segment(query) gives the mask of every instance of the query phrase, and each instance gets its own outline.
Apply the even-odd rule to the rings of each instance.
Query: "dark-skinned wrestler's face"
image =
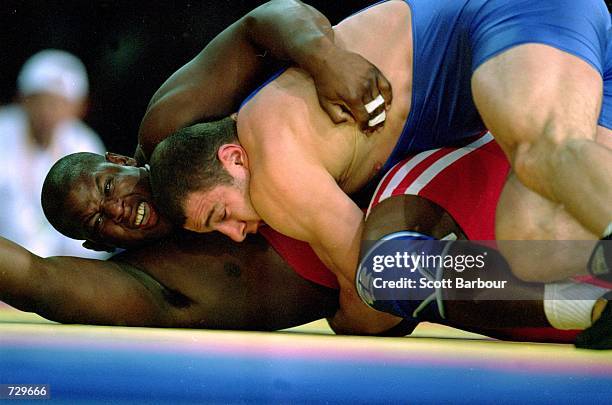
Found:
[[[81,230],[82,238],[98,246],[133,247],[150,240],[157,239],[169,233],[172,228],[169,221],[159,215],[152,201],[148,170],[143,167],[137,167],[134,159],[125,156],[107,153],[105,161],[98,163],[92,172],[83,174],[76,183],[72,185],[68,199],[70,210],[67,214],[73,219],[75,227]]]

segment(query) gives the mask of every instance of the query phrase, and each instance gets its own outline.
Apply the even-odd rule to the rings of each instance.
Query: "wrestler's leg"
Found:
[[[472,79],[472,86],[476,105],[487,126],[507,155],[519,180],[530,189],[547,198],[563,205],[567,211],[594,234],[601,235],[612,219],[612,151],[594,141],[602,94],[602,79],[597,70],[579,58],[546,45],[536,44],[528,44],[515,47],[492,58],[476,69]]]
[[[511,172],[498,202],[496,214],[496,236],[498,248],[510,264],[514,275],[525,281],[535,281],[548,282],[586,273],[586,265],[597,238],[565,211],[562,205],[551,201],[528,189],[520,182],[515,174]]]
[[[430,308],[424,310],[416,320],[436,322],[465,329],[480,330],[491,330],[511,327],[555,327],[561,329],[581,329],[591,325],[591,318],[597,320],[606,303],[601,301],[599,311],[594,311],[595,300],[607,290],[596,287],[569,282],[553,284],[529,283],[522,282],[512,276],[507,262],[495,250],[489,249],[486,269],[476,272],[444,272],[444,278],[455,278],[459,276],[466,279],[480,278],[484,280],[508,280],[504,289],[479,288],[459,289],[448,289],[444,291],[443,311]],[[386,199],[373,207],[366,221],[363,235],[365,240],[378,240],[387,235],[402,231],[416,231],[440,239],[452,233],[459,239],[465,239],[463,232],[451,216],[442,208],[426,199],[412,195],[401,195]],[[470,254],[474,256],[484,251],[481,245],[461,243],[460,254]],[[395,306],[404,309],[411,306],[418,307],[418,303]],[[444,312],[444,320],[437,316],[438,312]],[[544,301],[545,297],[555,301]]]
[[[599,236],[592,233],[584,227],[564,209],[563,205],[551,201],[525,187],[512,172],[509,177],[498,204],[496,215],[496,239],[498,239],[498,247],[511,266],[515,275],[525,281],[554,281],[562,278],[586,273],[586,265],[594,245],[577,241],[596,240]],[[612,130],[598,125],[596,142],[612,149]],[[503,243],[507,240],[532,240],[537,241],[556,240],[550,243],[536,242],[530,245],[515,242]]]

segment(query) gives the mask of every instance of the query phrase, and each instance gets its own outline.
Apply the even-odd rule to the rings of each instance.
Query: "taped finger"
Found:
[[[385,102],[384,98],[383,98],[382,94],[379,94],[375,99],[365,104],[365,108],[368,113],[370,114]]]
[[[386,117],[386,112],[383,110],[380,114],[373,118],[368,121],[368,123],[369,127],[373,127],[385,121]]]

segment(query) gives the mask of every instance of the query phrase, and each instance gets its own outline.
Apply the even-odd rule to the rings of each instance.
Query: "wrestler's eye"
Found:
[[[104,186],[104,194],[105,196],[109,196],[110,194],[112,183],[112,178],[108,178],[105,183]]]
[[[219,223],[223,222],[227,217],[227,210],[225,209],[221,209],[223,210],[217,210],[216,213],[216,222]]]
[[[103,215],[99,215],[96,219],[94,223],[94,231],[96,234],[99,233],[101,227],[103,223],[104,219]]]

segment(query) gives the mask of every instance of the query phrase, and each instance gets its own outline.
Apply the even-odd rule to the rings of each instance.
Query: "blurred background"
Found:
[[[90,85],[88,112],[84,120],[101,138],[108,150],[128,155],[133,153],[136,143],[137,128],[150,98],[156,90],[170,74],[198,53],[214,36],[241,16],[265,1],[229,0],[201,1],[64,1],[4,0],[0,12],[1,41],[0,50],[0,105],[12,102],[16,93],[16,79],[21,67],[28,57],[45,48],[57,48],[71,52],[80,58],[88,69]],[[333,23],[374,2],[362,0],[334,1],[315,0],[308,2],[326,14]]]

